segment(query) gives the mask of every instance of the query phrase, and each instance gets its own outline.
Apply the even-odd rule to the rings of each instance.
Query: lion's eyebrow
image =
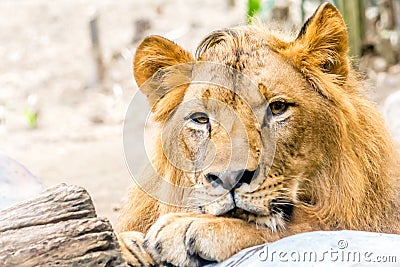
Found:
[[[260,106],[263,105],[268,105],[268,104],[270,100],[271,99],[278,96],[279,94],[279,92],[274,91],[273,88],[271,88],[267,86],[263,83],[258,83],[257,87],[258,87],[259,90],[263,97],[263,100],[261,104],[260,102]]]

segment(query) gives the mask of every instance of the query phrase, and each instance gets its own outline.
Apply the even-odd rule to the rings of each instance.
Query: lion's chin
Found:
[[[287,221],[285,217],[280,213],[271,214],[267,215],[261,215],[253,213],[237,207],[235,207],[235,208],[226,213],[227,214],[222,215],[223,217],[234,218],[240,219],[248,223],[250,223],[254,224],[258,227],[265,227],[269,228],[273,231],[283,230]]]

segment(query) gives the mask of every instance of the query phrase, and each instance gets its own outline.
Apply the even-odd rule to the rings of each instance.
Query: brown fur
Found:
[[[364,97],[361,83],[347,56],[348,44],[346,27],[338,11],[330,4],[323,4],[305,25],[295,40],[287,41],[275,32],[270,32],[259,26],[248,26],[219,31],[209,35],[198,48],[196,61],[179,46],[160,37],[148,37],[138,48],[135,59],[135,77],[140,87],[153,75],[153,79],[142,89],[148,96],[155,119],[162,126],[188,93],[187,75],[181,75],[191,71],[187,64],[178,71],[167,67],[185,63],[206,61],[217,62],[235,68],[251,78],[268,101],[282,95],[296,100],[295,106],[289,108],[286,126],[279,135],[275,156],[270,172],[265,173],[260,184],[273,189],[252,192],[262,196],[265,205],[269,205],[273,197],[289,199],[294,205],[293,217],[282,227],[255,227],[262,221],[250,216],[245,220],[235,217],[214,216],[212,208],[206,209],[206,214],[199,214],[194,209],[171,206],[159,202],[137,188],[133,188],[121,218],[120,231],[136,231],[147,233],[147,243],[157,242],[178,251],[181,243],[167,243],[181,236],[188,237],[189,228],[193,230],[193,239],[199,240],[194,252],[202,258],[220,261],[247,247],[305,231],[348,229],[392,233],[400,233],[399,198],[399,164],[397,155],[383,121],[371,102]],[[233,106],[241,106],[238,113],[253,144],[249,148],[254,162],[266,160],[259,152],[261,129],[249,118],[249,112],[234,98],[227,100],[228,94],[209,88],[202,94],[221,100]],[[161,140],[157,140],[154,163],[159,174],[174,184],[190,185],[185,173],[170,164],[161,145]],[[151,245],[147,244],[147,250],[157,262],[163,261],[179,265],[199,264],[197,260],[178,256],[169,251],[155,252]],[[269,73],[263,73],[265,61],[277,67],[269,68]],[[162,89],[152,96],[154,88]],[[250,197],[253,204],[260,201]],[[168,91],[173,85],[178,85],[175,89]],[[213,232],[206,232],[212,228]]]

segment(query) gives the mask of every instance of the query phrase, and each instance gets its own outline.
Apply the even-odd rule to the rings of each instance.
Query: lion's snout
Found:
[[[211,172],[206,175],[206,178],[208,182],[210,182],[213,187],[216,187],[221,186],[225,189],[231,191],[238,188],[244,184],[250,184],[253,179],[256,175],[257,170],[252,170],[242,169],[242,170],[222,172]]]

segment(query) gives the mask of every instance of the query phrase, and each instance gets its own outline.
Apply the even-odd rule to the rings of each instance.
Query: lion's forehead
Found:
[[[232,107],[236,110],[241,110],[245,111],[249,108],[253,110],[260,108],[265,108],[271,98],[281,95],[301,99],[305,90],[309,90],[310,86],[302,75],[289,64],[282,59],[275,55],[268,55],[264,61],[272,63],[263,67],[255,66],[249,66],[242,70],[236,75],[229,74],[224,76],[224,72],[217,68],[213,69],[209,77],[202,83],[195,82],[189,86],[184,97],[184,101],[199,100],[194,102],[197,106],[212,107],[217,103],[221,103]],[[217,81],[213,79],[220,74]]]
[[[230,118],[233,120],[238,119],[242,121],[254,124],[257,120],[256,111],[261,110],[259,109],[265,110],[266,100],[257,87],[257,85],[253,85],[253,90],[257,90],[257,96],[253,97],[245,92],[242,92],[221,86],[213,85],[199,85],[189,86],[183,102],[186,103],[188,109],[192,111],[200,111],[208,113],[210,116],[221,119],[226,120]]]
[[[204,61],[219,62],[217,63],[225,64],[239,70],[246,68],[254,68],[258,67],[262,68],[270,64],[266,59],[274,59],[270,56],[276,55],[270,45],[271,41],[271,35],[270,35],[251,27],[247,27],[243,28],[237,28],[216,32],[207,37],[198,47],[197,52],[202,54],[198,55],[199,60]]]
[[[212,35],[199,46],[198,51],[203,52],[199,56],[198,60],[212,62],[233,68],[249,79],[259,90],[265,98],[269,98],[281,93],[291,94],[297,92],[291,88],[309,87],[307,81],[300,72],[290,63],[290,59],[283,56],[274,50],[273,46],[276,46],[277,39],[268,33],[252,27],[233,29],[226,33],[217,32],[214,36]],[[249,88],[238,83],[235,89],[242,95],[249,95]],[[233,76],[224,74],[222,79],[224,84],[230,84],[235,88],[235,84],[227,82],[227,80],[234,80]],[[251,106],[259,105],[261,101],[256,101],[250,102]],[[214,75],[218,74],[211,71]]]

